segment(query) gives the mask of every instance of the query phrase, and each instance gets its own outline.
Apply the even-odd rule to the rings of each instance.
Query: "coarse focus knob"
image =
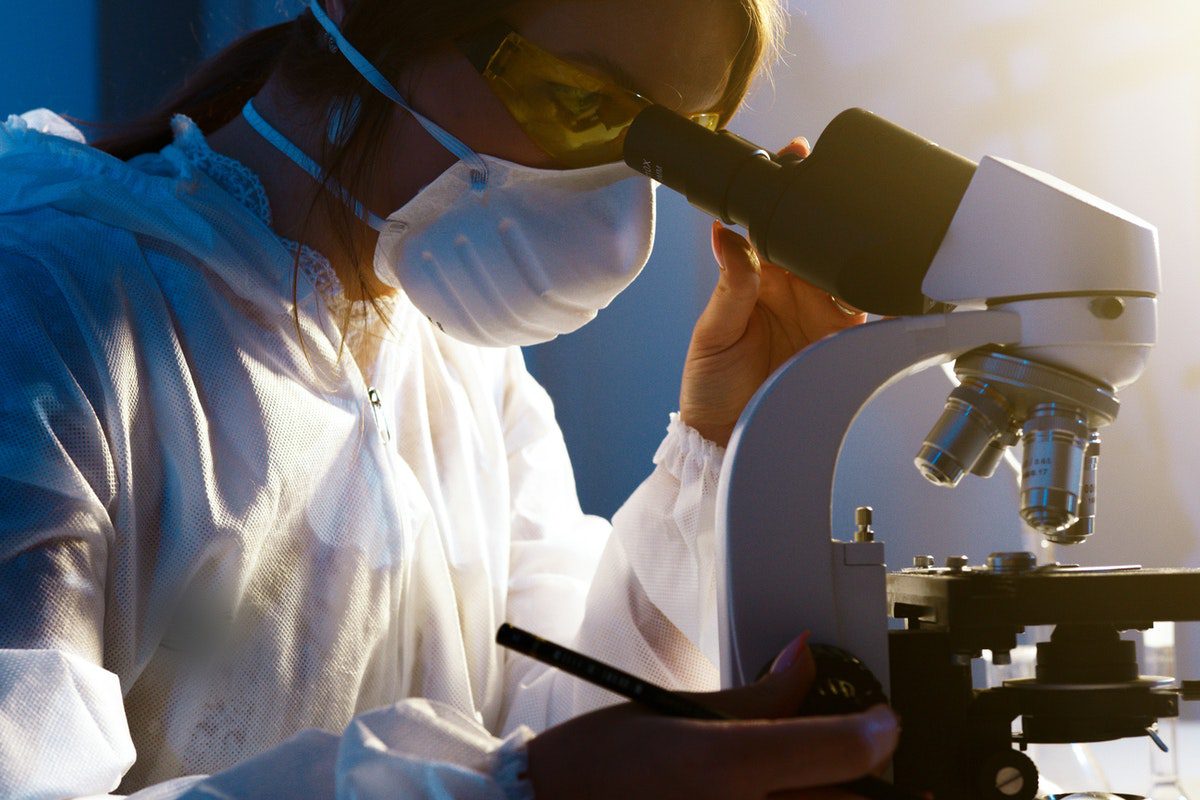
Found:
[[[846,650],[831,645],[819,644],[809,644],[816,667],[814,681],[797,714],[804,716],[824,716],[859,712],[881,703],[887,703],[887,698],[881,684],[865,663]]]

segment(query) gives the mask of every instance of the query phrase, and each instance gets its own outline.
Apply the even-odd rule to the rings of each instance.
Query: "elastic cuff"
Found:
[[[503,742],[495,752],[493,771],[494,779],[503,791],[507,800],[534,800],[533,787],[528,774],[528,744],[535,734],[527,726],[518,726]]]
[[[653,459],[655,464],[664,468],[673,476],[678,479],[691,470],[685,470],[685,464],[690,460],[700,461],[706,470],[712,470],[714,474],[719,475],[726,448],[706,439],[697,431],[683,422],[677,412],[671,413],[666,436],[660,445]]]

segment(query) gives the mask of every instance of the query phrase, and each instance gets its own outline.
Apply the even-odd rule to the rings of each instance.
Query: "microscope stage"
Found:
[[[969,629],[1067,624],[1106,625],[1119,629],[1144,629],[1159,621],[1200,621],[1200,570],[1134,567],[1068,567],[1048,565],[1024,572],[1009,575],[974,566],[958,570],[928,568],[889,573],[887,577],[888,602],[893,617],[909,620],[910,627],[961,633]]]

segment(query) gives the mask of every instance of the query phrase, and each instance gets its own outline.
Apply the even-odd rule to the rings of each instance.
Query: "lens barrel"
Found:
[[[759,255],[862,310],[883,315],[921,314],[927,309],[920,285],[975,171],[975,163],[862,109],[848,109],[829,123],[807,158],[774,157],[763,148],[727,131],[712,132],[662,107],[649,106],[636,117],[626,135],[623,154],[627,165],[687,197],[689,202],[728,223],[744,225]]]
[[[1018,442],[1020,437],[1020,427],[1014,425],[991,440],[970,470],[971,474],[984,478],[988,478],[994,475],[1007,450]]]
[[[1055,403],[1037,405],[1023,427],[1024,448],[1020,500],[1020,514],[1027,524],[1045,534],[1061,530],[1075,524],[1079,518],[1083,478],[1084,456],[1091,434],[1084,413],[1079,409]]]
[[[1072,545],[1086,541],[1095,532],[1097,478],[1100,449],[1100,437],[1098,432],[1094,430],[1090,432],[1088,444],[1084,454],[1083,476],[1078,511],[1078,520],[1072,525],[1061,530],[1046,532],[1045,535],[1048,540],[1057,544]]]
[[[1003,451],[1000,438],[1012,428],[1011,409],[1004,397],[983,381],[972,379],[963,382],[950,393],[943,412],[925,439],[913,462],[926,479],[935,484],[950,487],[956,486],[965,474],[976,469],[976,465],[994,443]]]

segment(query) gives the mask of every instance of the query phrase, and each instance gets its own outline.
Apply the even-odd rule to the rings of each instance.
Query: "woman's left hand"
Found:
[[[829,334],[865,321],[866,313],[847,313],[831,296],[774,264],[763,262],[746,239],[714,221],[711,244],[720,270],[717,286],[695,326],[683,372],[680,401],[680,418],[706,438],[722,446],[726,445],[737,420],[749,399],[774,370],[802,349]],[[798,137],[780,152],[808,156],[809,148],[807,141]]]

